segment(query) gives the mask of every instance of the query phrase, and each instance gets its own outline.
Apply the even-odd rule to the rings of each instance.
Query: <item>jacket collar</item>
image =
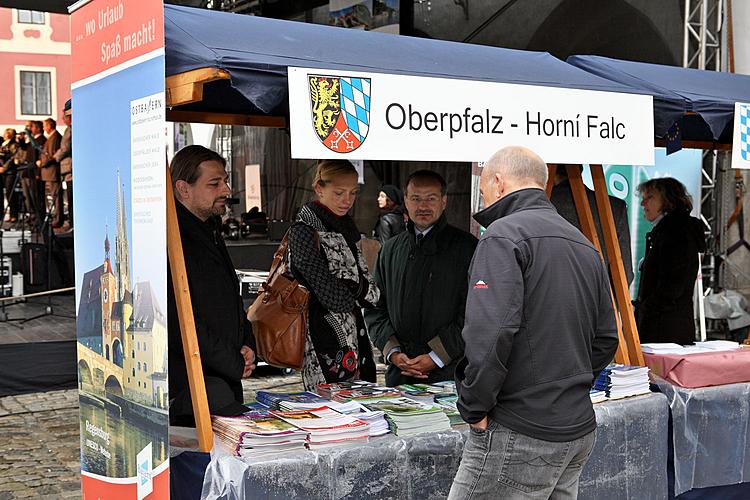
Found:
[[[514,192],[502,198],[494,203],[490,206],[474,215],[474,219],[481,225],[486,228],[493,222],[498,219],[519,211],[531,209],[553,209],[553,206],[547,197],[545,191],[540,188],[526,188]]]
[[[435,254],[438,251],[439,235],[448,224],[446,216],[444,212],[431,228],[422,241],[420,247],[423,253],[429,255]],[[408,240],[411,248],[417,247],[416,238],[416,230],[413,221],[409,220],[407,224],[407,229],[409,236]]]
[[[216,218],[212,217],[204,221],[200,219],[191,212],[179,201],[175,199],[176,210],[181,234],[190,234],[208,240],[217,246],[219,236],[218,231],[219,227]]]

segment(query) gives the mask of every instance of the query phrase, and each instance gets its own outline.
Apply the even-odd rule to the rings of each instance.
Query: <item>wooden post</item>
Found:
[[[566,165],[566,169],[568,176],[575,206],[582,232],[593,244],[599,252],[601,258],[603,259],[602,252],[587,195],[585,187],[582,180],[580,167],[577,165]],[[618,309],[615,297],[610,289],[611,298],[615,314],[618,333],[618,348],[615,355],[615,361],[624,364],[630,364],[630,358],[627,344],[623,335],[621,322],[617,313]]]
[[[548,164],[548,178],[545,190],[549,199],[551,197],[552,191],[555,184],[555,178],[558,166],[557,164]]]
[[[645,366],[628,286],[627,279],[624,269],[621,252],[615,226],[602,165],[591,165],[591,169],[598,212],[606,250],[609,257],[609,267],[612,285],[618,305],[623,326],[623,331],[627,348],[631,362],[640,366]]]
[[[209,452],[213,447],[213,435],[199,349],[195,327],[193,312],[178,222],[170,172],[167,165],[166,179],[167,187],[166,199],[167,211],[167,235],[168,255],[174,292],[177,308],[186,366],[199,446],[200,451]],[[173,321],[174,317],[167,320]]]

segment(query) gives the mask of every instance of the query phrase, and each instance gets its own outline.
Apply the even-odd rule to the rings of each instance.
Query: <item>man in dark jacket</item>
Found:
[[[623,200],[610,195],[609,199],[615,225],[615,230],[617,235],[625,273],[628,285],[632,283],[634,277],[631,253],[631,244],[630,231],[627,213],[627,204]],[[550,199],[560,215],[579,230],[581,229],[580,223],[573,199],[572,191],[565,166],[561,164],[556,170],[555,182]],[[598,210],[592,210],[593,219],[601,246],[603,256],[608,267],[609,264],[608,257],[604,243],[603,231],[600,223]],[[596,207],[596,200],[594,191],[586,188],[587,199],[591,207]],[[577,164],[575,168],[581,168]]]
[[[483,168],[480,185],[486,208],[474,218],[487,229],[480,240],[471,267],[464,329],[465,357],[455,370],[459,399],[457,406],[463,418],[472,428],[449,498],[467,498],[472,490],[472,498],[520,498],[519,490],[528,493],[523,498],[576,498],[580,473],[593,447],[596,423],[589,393],[594,378],[610,362],[619,343],[606,269],[598,253],[585,237],[558,214],[546,196],[547,166],[536,154],[526,148],[511,146],[498,151]]]
[[[402,208],[403,200],[403,195],[400,189],[392,185],[383,185],[379,194],[377,200],[381,215],[378,220],[373,232],[375,237],[381,244],[405,230],[404,212]]]
[[[383,353],[389,365],[386,374],[386,382],[389,386],[426,381],[430,383],[453,379],[456,363],[463,356],[464,344],[461,337],[467,288],[467,272],[477,241],[475,236],[447,224],[444,212],[447,202],[446,183],[438,173],[423,170],[413,173],[408,179],[406,189],[406,206],[410,216],[407,230],[386,242],[380,252],[373,276],[381,292],[377,307],[364,312],[372,341]]]
[[[249,376],[255,366],[254,344],[249,323],[245,317],[236,274],[220,233],[220,216],[225,210],[225,200],[231,193],[226,181],[225,160],[218,154],[201,146],[187,146],[176,154],[170,166],[178,219],[210,413],[214,415],[232,416],[244,413],[241,379]],[[194,426],[193,412],[171,275],[168,271],[169,350],[170,420],[172,425]]]

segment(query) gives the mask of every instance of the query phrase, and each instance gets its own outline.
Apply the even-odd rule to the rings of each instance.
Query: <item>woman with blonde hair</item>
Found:
[[[303,206],[289,232],[289,260],[292,273],[310,292],[308,330],[302,374],[305,390],[313,390],[320,383],[343,381],[357,379],[375,381],[376,369],[371,346],[361,311],[362,307],[371,307],[378,301],[380,293],[369,272],[357,244],[361,235],[349,214],[358,193],[358,175],[352,164],[345,160],[323,160],[318,163],[313,185],[317,199]]]

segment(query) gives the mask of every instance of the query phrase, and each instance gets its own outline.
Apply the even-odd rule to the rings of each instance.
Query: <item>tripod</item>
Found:
[[[22,329],[22,326],[14,324],[15,321],[24,322],[24,318],[10,318],[6,310],[6,300],[2,300],[0,303],[0,322],[6,322],[17,328]],[[9,210],[22,172],[29,168],[30,165],[25,165],[16,168],[13,182],[8,195],[8,200]],[[3,231],[0,227],[0,265],[4,264],[5,258],[3,235]],[[21,247],[25,241],[24,235],[25,225],[22,220],[21,229],[21,237],[18,243],[19,247]],[[9,270],[7,284],[12,287],[12,276]],[[0,281],[2,281],[2,275],[0,275]]]
[[[52,303],[52,295],[59,290],[51,290],[52,286],[52,257],[55,246],[56,237],[53,230],[52,223],[53,208],[55,207],[55,202],[63,183],[59,182],[52,195],[51,201],[48,202],[46,214],[43,222],[40,228],[40,233],[44,236],[47,255],[46,283],[47,289],[47,303],[43,312],[31,317],[24,319],[23,323],[49,315],[54,316],[71,319],[76,317],[57,313],[55,313]],[[66,277],[70,272],[63,258],[61,264],[58,258],[58,268],[66,268]]]

